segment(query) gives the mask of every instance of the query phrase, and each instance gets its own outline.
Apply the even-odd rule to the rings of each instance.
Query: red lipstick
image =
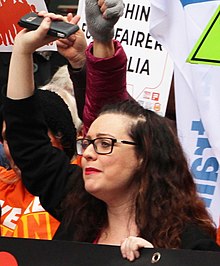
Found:
[[[94,174],[102,171],[99,171],[101,170],[91,167],[86,167],[85,170],[85,175],[89,175]]]

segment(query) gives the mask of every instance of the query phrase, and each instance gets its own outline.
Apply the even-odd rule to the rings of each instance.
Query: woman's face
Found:
[[[123,202],[132,197],[132,191],[134,191],[133,175],[139,166],[139,162],[135,153],[135,146],[133,145],[123,144],[119,142],[114,144],[113,150],[111,154],[101,155],[96,153],[92,144],[89,145],[85,150],[83,154],[82,160],[83,176],[85,184],[85,189],[96,197],[106,202],[110,203],[119,202],[119,198]],[[94,139],[98,137],[106,137],[123,140],[133,141],[127,133],[130,125],[135,121],[125,115],[111,114],[103,114],[94,121],[91,126],[86,137],[90,139]]]

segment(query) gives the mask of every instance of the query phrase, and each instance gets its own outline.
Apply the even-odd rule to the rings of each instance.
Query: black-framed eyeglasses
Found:
[[[96,153],[99,154],[104,155],[112,153],[113,149],[115,143],[119,143],[131,145],[137,145],[135,142],[124,140],[117,139],[105,137],[97,137],[99,138],[92,139],[82,138],[77,140],[77,153],[78,155],[82,155],[86,148],[91,144],[92,144]]]

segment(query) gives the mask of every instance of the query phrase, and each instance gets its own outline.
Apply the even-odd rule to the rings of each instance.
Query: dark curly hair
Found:
[[[130,117],[133,122],[130,127],[128,133],[136,144],[136,155],[142,162],[140,167],[136,171],[134,175],[134,181],[137,185],[138,189],[135,196],[135,217],[140,236],[151,242],[155,247],[166,248],[181,248],[181,235],[184,230],[186,225],[196,225],[208,235],[215,239],[216,231],[212,220],[208,213],[204,204],[196,192],[196,187],[192,176],[189,170],[185,156],[175,132],[166,118],[143,108],[136,102],[128,100],[127,101],[107,106],[105,106],[99,115],[108,114],[124,115]],[[108,224],[106,204],[85,191],[82,179],[79,179],[77,187],[79,188],[74,187],[74,192],[68,195],[66,202],[68,206],[68,213],[65,221],[73,223],[75,232],[73,237],[75,240],[92,242],[99,234],[102,229]]]

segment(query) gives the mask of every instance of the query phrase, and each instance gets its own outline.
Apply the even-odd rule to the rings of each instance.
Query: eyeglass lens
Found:
[[[113,142],[114,144],[114,139],[108,138],[97,138],[92,140],[86,139],[77,140],[77,152],[79,155],[83,155],[82,154],[85,150],[90,144],[93,144],[93,146],[96,152],[102,154],[107,154],[112,152]]]

